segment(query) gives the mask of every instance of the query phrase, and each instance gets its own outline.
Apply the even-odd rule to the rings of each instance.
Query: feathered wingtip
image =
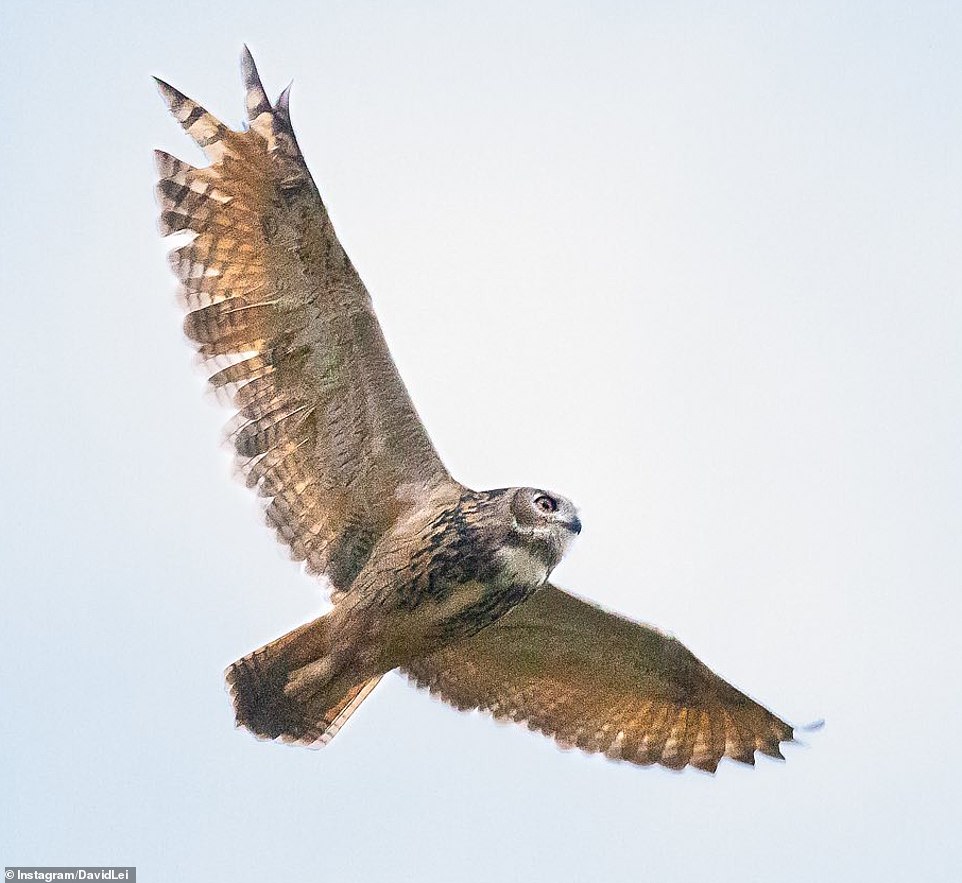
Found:
[[[246,91],[246,107],[249,121],[252,122],[263,113],[270,113],[272,108],[248,45],[244,44],[241,56],[241,69]]]
[[[233,135],[232,131],[204,108],[174,87],[157,77],[153,77],[155,84],[171,113],[185,131],[204,151],[210,159],[217,161],[222,157]]]
[[[266,143],[267,153],[276,164],[275,173],[283,188],[301,187],[310,180],[291,125],[289,113],[290,84],[272,106],[249,48],[244,44],[241,54],[241,70],[245,89],[246,131],[236,131],[225,125],[197,103],[169,84],[155,77],[157,87],[174,117],[205,153],[214,166],[219,166],[217,174],[222,175],[227,163],[247,165],[257,173],[264,161],[263,148]],[[169,189],[184,182],[162,182],[161,186]],[[190,189],[197,189],[196,183],[190,183]],[[171,216],[166,222],[176,222]],[[248,131],[257,137],[248,137]]]
[[[249,47],[245,44],[242,49],[241,58],[241,67],[246,93],[245,103],[250,127],[260,133],[270,141],[278,135],[291,135],[289,106],[291,83],[283,90],[275,103],[270,102]]]
[[[289,111],[290,93],[293,85],[293,81],[291,81],[280,94],[276,103],[276,109],[289,117]]]

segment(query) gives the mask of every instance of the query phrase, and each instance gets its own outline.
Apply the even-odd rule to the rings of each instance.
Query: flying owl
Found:
[[[601,609],[550,584],[549,577],[582,527],[575,506],[557,492],[525,487],[474,492],[450,476],[429,439],[388,351],[367,290],[337,238],[291,127],[288,90],[271,104],[247,48],[242,57],[248,124],[242,132],[230,129],[185,95],[158,79],[158,87],[178,122],[205,152],[211,165],[199,169],[158,150],[160,230],[187,240],[169,254],[186,314],[184,329],[210,369],[212,386],[227,394],[237,412],[227,432],[246,483],[263,498],[268,523],[294,555],[329,588],[334,609],[235,662],[226,673],[238,724],[261,738],[314,746],[328,743],[386,673],[396,669],[458,709],[479,709],[540,731],[561,743],[638,764],[714,771],[723,755],[752,765],[756,751],[780,759],[780,742],[793,741],[793,728],[713,673],[675,638]]]

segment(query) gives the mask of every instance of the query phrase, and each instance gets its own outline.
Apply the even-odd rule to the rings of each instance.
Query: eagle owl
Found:
[[[157,83],[175,118],[205,152],[211,164],[199,169],[158,150],[160,230],[187,240],[169,255],[186,315],[185,332],[211,369],[210,384],[227,394],[237,412],[227,432],[246,483],[264,499],[268,523],[294,555],[329,587],[334,609],[232,664],[226,673],[238,724],[263,738],[314,746],[328,742],[387,672],[396,669],[459,709],[477,708],[539,730],[562,744],[636,763],[714,770],[723,756],[753,764],[756,751],[780,758],[780,742],[793,740],[793,728],[717,676],[672,636],[596,607],[552,585],[548,578],[582,527],[573,503],[553,491],[526,487],[475,492],[450,477],[425,431],[387,349],[369,294],[338,240],[290,125],[288,91],[271,104],[247,49],[242,58],[248,125],[235,132],[170,85]]]

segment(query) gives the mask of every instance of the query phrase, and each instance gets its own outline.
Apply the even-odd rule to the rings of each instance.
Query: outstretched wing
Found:
[[[655,629],[605,611],[548,584],[493,625],[408,667],[412,681],[460,709],[480,708],[498,718],[517,721],[556,739],[559,743],[644,765],[656,763],[678,770],[690,764],[713,773],[723,755],[753,765],[756,751],[781,759],[779,743],[792,740],[794,729],[713,673],[680,643]]]
[[[180,297],[188,312],[184,330],[213,371],[210,384],[227,392],[238,412],[227,431],[248,484],[265,497],[268,521],[301,561],[331,581],[335,595],[349,587],[378,537],[424,492],[450,479],[421,424],[385,344],[368,292],[340,244],[290,125],[286,91],[273,106],[269,101],[247,48],[241,61],[247,89],[248,131],[233,131],[174,88],[158,80],[159,89],[179,123],[204,150],[212,164],[197,169],[163,152],[157,151],[162,234],[191,234],[188,242],[170,253],[171,265],[181,284]]]

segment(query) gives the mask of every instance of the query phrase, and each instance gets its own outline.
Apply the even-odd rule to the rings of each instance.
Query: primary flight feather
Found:
[[[528,487],[475,492],[455,481],[441,463],[393,363],[364,284],[341,246],[291,128],[287,91],[272,105],[246,47],[242,60],[249,128],[235,132],[167,83],[157,83],[175,118],[205,152],[211,165],[199,169],[158,150],[161,231],[188,239],[170,254],[186,316],[184,330],[211,368],[210,384],[227,392],[238,412],[227,431],[247,483],[265,499],[267,520],[294,555],[329,584],[334,609],[234,663],[226,672],[238,723],[258,736],[314,746],[329,741],[387,671],[397,669],[459,709],[479,708],[544,732],[560,743],[641,764],[714,771],[723,755],[751,764],[757,751],[780,758],[780,742],[793,740],[793,728],[711,672],[678,641],[656,630],[602,610],[551,585],[547,579],[582,526],[572,503],[556,493]]]

